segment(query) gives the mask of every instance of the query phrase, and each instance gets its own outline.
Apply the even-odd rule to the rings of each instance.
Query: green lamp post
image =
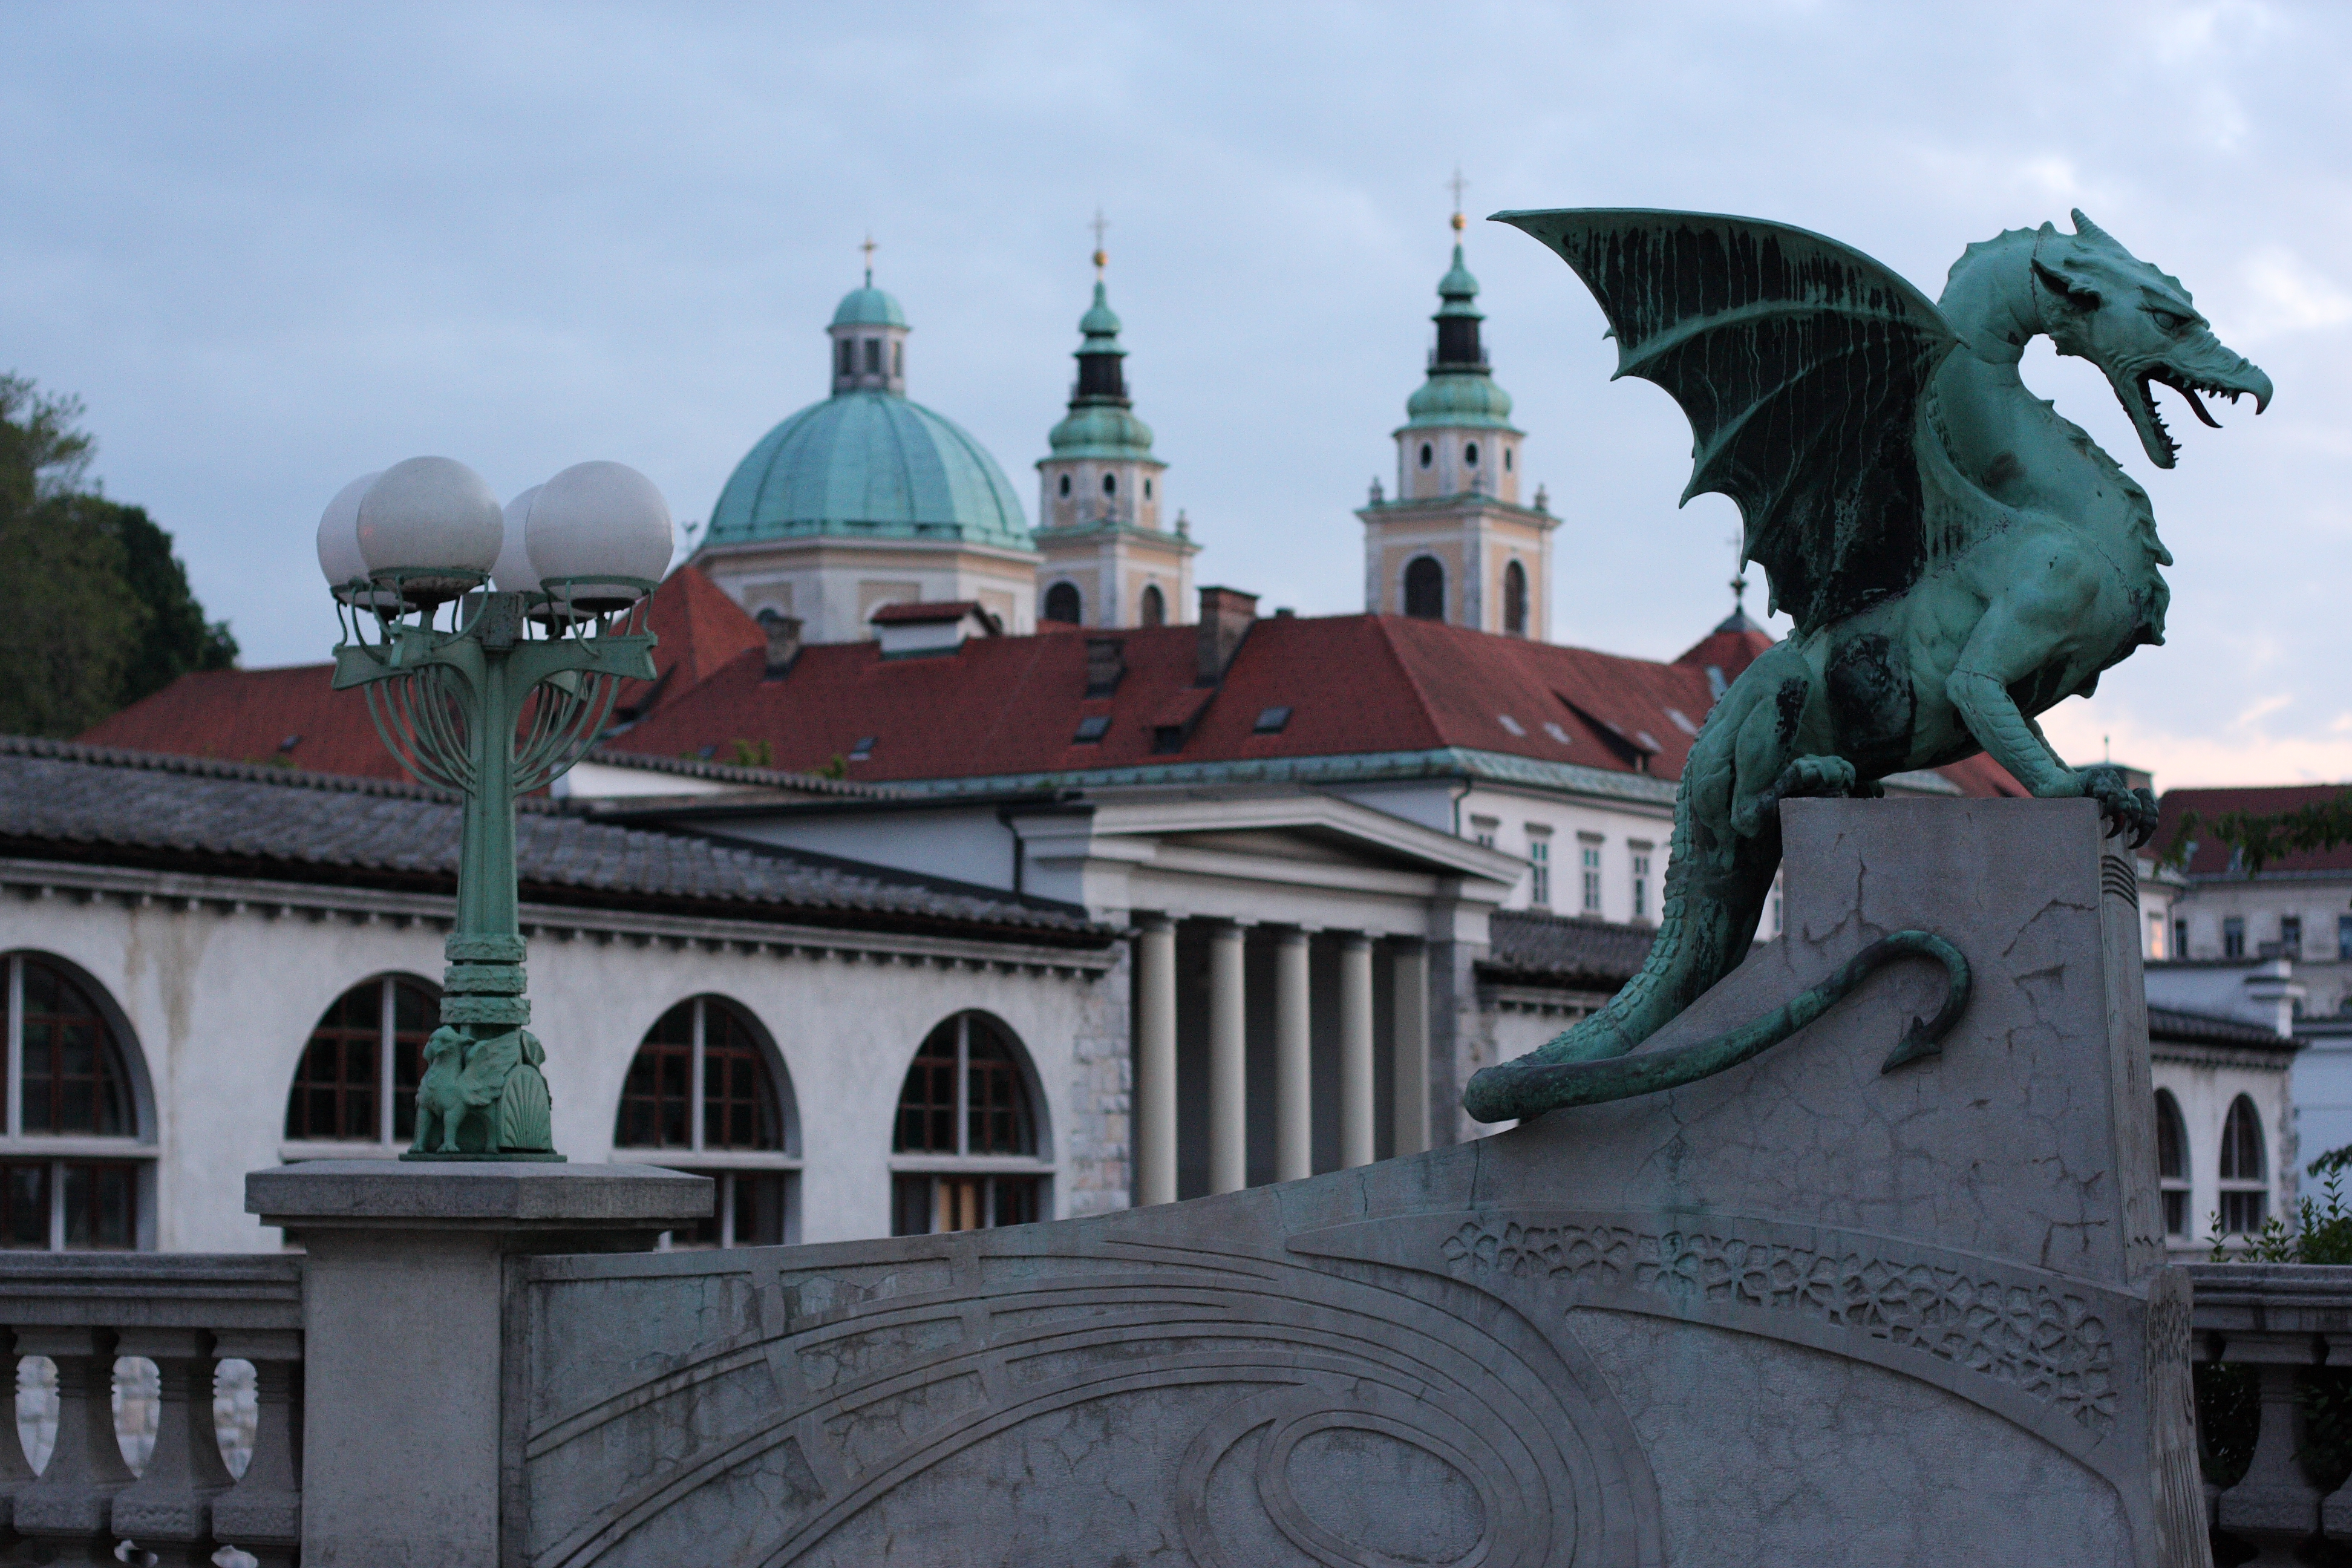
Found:
[[[556,1160],[542,1047],[532,1034],[518,910],[515,800],[569,770],[603,731],[623,679],[652,679],[655,637],[642,628],[643,606],[672,553],[672,521],[658,490],[639,473],[614,462],[577,464],[502,508],[481,477],[450,458],[416,458],[352,482],[330,504],[319,528],[320,563],[334,592],[344,637],[335,650],[334,689],[362,688],[383,742],[412,776],[465,797],[456,922],[448,937],[440,1025],[425,1045],[415,1140],[404,1160]]]

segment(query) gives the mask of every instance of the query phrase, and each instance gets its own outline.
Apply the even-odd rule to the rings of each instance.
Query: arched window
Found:
[[[1079,591],[1074,584],[1063,580],[1049,586],[1045,596],[1043,616],[1045,620],[1072,625],[1082,624],[1082,605]]]
[[[9,1152],[0,1156],[0,1247],[44,1250],[127,1250],[144,1246],[142,1214],[152,1206],[152,1152],[147,1148],[137,1049],[125,1024],[100,988],[71,965],[44,954],[16,952],[5,958],[5,1027],[16,1074],[5,1098]],[[77,1147],[74,1158],[44,1157],[40,1151],[48,1138],[72,1138]],[[117,1147],[113,1157],[97,1157],[93,1145]]]
[[[2219,1167],[2221,1229],[2224,1235],[2252,1234],[2262,1231],[2267,1215],[2268,1177],[2260,1116],[2251,1098],[2242,1094],[2231,1102],[2222,1131]]]
[[[1515,559],[1507,563],[1503,577],[1504,629],[1508,635],[1526,636],[1528,628],[1528,575],[1522,563]]]
[[[1479,450],[1476,442],[1465,443],[1465,462],[1466,467],[1476,468],[1479,458]]]
[[[1143,481],[1143,497],[1147,500],[1152,499],[1153,495],[1152,480],[1147,477]]]
[[[1444,566],[1434,558],[1427,555],[1414,557],[1408,564],[1403,575],[1404,612],[1409,616],[1436,620],[1445,618],[1445,589]]]
[[[865,371],[870,374],[879,374],[881,370],[880,340],[869,338],[864,341],[864,354]]]
[[[616,1151],[653,1151],[657,1163],[711,1177],[717,1184],[713,1215],[690,1232],[672,1232],[666,1246],[728,1247],[784,1244],[795,1234],[797,1125],[789,1086],[763,1034],[748,1014],[726,998],[704,994],[673,1005],[647,1032],[630,1067],[620,1099],[614,1140]]]
[[[2166,1236],[2186,1237],[2188,1231],[2190,1188],[2186,1127],[2177,1100],[2168,1089],[2158,1089],[2155,1097],[2159,1183]]]
[[[894,377],[903,377],[903,342],[894,342],[892,345],[892,374]]]
[[[851,339],[844,338],[837,341],[837,375],[844,378],[853,375],[855,371],[854,357],[854,344]]]
[[[1502,461],[1504,468],[1507,472],[1513,470],[1513,452],[1507,445],[1502,450]]]
[[[1003,1026],[984,1015],[966,1011],[943,1022],[923,1041],[901,1089],[894,1132],[893,1235],[919,1235],[1027,1223],[1045,1217],[1043,1184],[1045,1170],[1024,1052]]]
[[[1117,486],[1117,481],[1115,474],[1106,472],[1102,477],[1102,491],[1107,496],[1116,495]]]
[[[1433,447],[1431,443],[1423,442],[1419,449],[1419,464],[1422,468],[1426,469],[1432,467],[1433,460]]]
[[[399,1146],[413,1142],[424,1047],[437,1021],[437,992],[414,976],[383,975],[352,987],[329,1007],[313,1028],[296,1071],[285,1114],[284,1135],[289,1142],[363,1142]]]
[[[1165,624],[1165,600],[1161,591],[1157,584],[1147,584],[1139,595],[1139,621],[1143,626],[1159,626]]]
[[[1065,473],[1059,477],[1058,487],[1058,495],[1066,498],[1071,494],[1072,487],[1071,475]]]

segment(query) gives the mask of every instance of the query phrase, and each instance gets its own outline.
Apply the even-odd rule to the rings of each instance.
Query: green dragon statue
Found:
[[[2156,802],[2111,766],[2071,767],[2054,752],[2034,719],[2145,644],[2161,644],[2171,558],[2158,538],[2147,493],[2084,434],[2025,388],[2017,366],[2037,333],[2104,372],[2157,467],[2171,468],[2178,452],[2150,389],[2161,382],[2214,426],[2200,394],[2270,401],[2269,378],[2218,341],[2180,282],[2135,257],[2076,210],[2072,236],[2046,224],[1968,247],[1937,304],[1868,257],[1821,236],[1754,219],[1644,210],[1565,210],[1496,214],[1553,247],[1595,294],[1619,346],[1620,371],[1664,386],[1694,425],[1696,470],[1684,497],[1717,490],[1742,509],[1745,559],[1762,563],[1795,632],[1745,669],[1708,716],[1682,773],[1660,930],[1643,969],[1609,1004],[1531,1054],[1477,1073],[1463,1097],[1471,1116],[1491,1121],[1670,1087],[1740,1061],[1800,1028],[1880,963],[1918,953],[1945,963],[1952,994],[1934,1022],[1916,1025],[1887,1066],[1928,1055],[1965,1003],[1968,969],[1957,952],[1925,932],[1896,933],[1794,1002],[1730,1037],[1628,1058],[1627,1054],[1737,966],[1745,956],[1780,858],[1777,803],[1792,795],[1878,795],[1877,779],[1987,752],[2037,797],[2090,796],[2137,847],[2154,831]]]

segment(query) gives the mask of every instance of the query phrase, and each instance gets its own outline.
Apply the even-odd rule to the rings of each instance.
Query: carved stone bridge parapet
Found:
[[[2074,1562],[2200,1568],[2208,1562],[2194,1459],[2185,1276],[2161,1260],[2136,911],[2100,894],[2109,850],[2089,802],[1797,802],[1785,807],[1788,939],[1760,951],[1652,1043],[1664,1049],[1775,1005],[1890,930],[1925,928],[1958,943],[1978,971],[1978,994],[1937,1060],[1887,1076],[1877,1066],[1942,981],[1929,966],[1898,965],[1782,1047],[1714,1079],[1643,1099],[1559,1113],[1489,1139],[1307,1181],[1060,1225],[812,1248],[512,1259],[509,1268],[506,1556],[543,1568],[706,1560],[784,1564],[1067,1563],[1243,1564]]]

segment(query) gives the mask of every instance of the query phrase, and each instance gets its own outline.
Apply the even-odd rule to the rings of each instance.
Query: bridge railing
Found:
[[[2194,1265],[2193,1354],[2200,1366],[2200,1430],[2216,1563],[2291,1563],[2317,1537],[2340,1546],[2352,1542],[2352,1266],[2224,1263]]]
[[[18,1391],[14,1432],[0,1435],[0,1552],[28,1547],[33,1560],[113,1562],[125,1541],[160,1564],[209,1564],[226,1545],[270,1568],[292,1563],[300,1542],[302,1258],[296,1257],[68,1254],[0,1255],[0,1323],[13,1337]]]

